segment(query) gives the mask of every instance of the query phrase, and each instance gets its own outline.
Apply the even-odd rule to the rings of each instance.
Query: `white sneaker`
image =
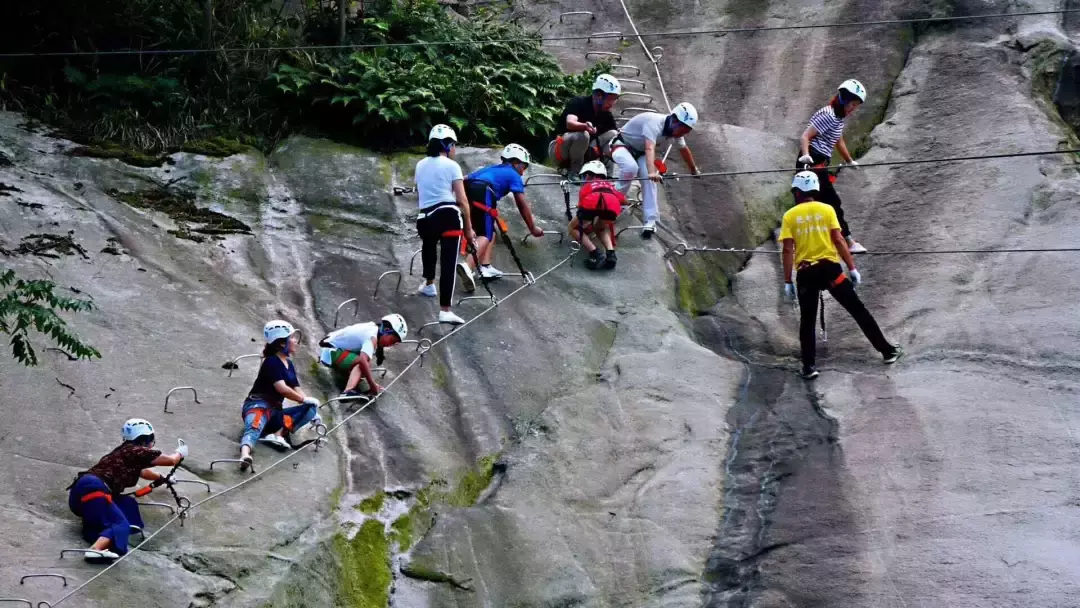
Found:
[[[504,273],[496,268],[492,266],[488,265],[489,266],[481,266],[480,273],[482,278],[494,279],[498,279],[504,277]]]
[[[291,445],[282,437],[275,434],[271,434],[258,440],[279,450],[286,451],[292,449]]]
[[[852,238],[847,239],[849,251],[853,254],[858,253],[866,253],[867,249],[859,243]]]
[[[438,321],[441,323],[448,323],[456,325],[464,324],[465,320],[450,311],[440,311],[438,317]]]
[[[84,558],[87,562],[94,563],[110,563],[120,558],[120,556],[116,553],[109,550],[87,550],[84,554]]]
[[[641,234],[642,238],[651,238],[656,230],[656,220],[650,220],[645,223]]]
[[[436,288],[434,284],[427,284],[425,281],[418,290],[418,294],[428,297],[437,297],[437,292]]]
[[[471,293],[475,291],[475,281],[472,269],[464,262],[459,262],[457,266],[457,273],[462,285],[462,289],[467,293]]]

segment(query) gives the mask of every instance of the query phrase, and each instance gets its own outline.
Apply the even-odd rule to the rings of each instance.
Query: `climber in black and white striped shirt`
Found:
[[[858,80],[851,79],[846,81],[838,87],[838,91],[828,105],[820,109],[812,116],[806,129],[800,139],[800,154],[797,165],[798,169],[812,168],[819,178],[820,186],[820,201],[828,204],[835,209],[845,238],[852,253],[864,253],[867,249],[855,241],[845,220],[840,199],[833,185],[835,178],[828,170],[834,148],[838,151],[845,162],[846,166],[857,168],[858,164],[852,157],[847,148],[843,135],[846,118],[852,115],[866,99],[866,90]]]

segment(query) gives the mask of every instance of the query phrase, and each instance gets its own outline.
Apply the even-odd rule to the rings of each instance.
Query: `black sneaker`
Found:
[[[345,398],[361,397],[365,397],[366,395],[360,391],[356,389],[350,389],[341,393],[340,397]]]
[[[617,257],[616,253],[613,249],[612,251],[607,251],[604,268],[608,270],[612,270],[616,268],[617,262]]]
[[[883,354],[884,360],[884,364],[888,365],[896,362],[904,353],[903,349],[899,346],[895,346],[892,352],[890,353]]]
[[[592,270],[596,270],[604,267],[606,260],[605,254],[597,249],[590,253],[588,258],[585,262],[585,267]]]
[[[819,376],[819,372],[815,366],[807,366],[809,367],[804,367],[801,373],[801,377],[805,380],[811,380],[816,378]]]

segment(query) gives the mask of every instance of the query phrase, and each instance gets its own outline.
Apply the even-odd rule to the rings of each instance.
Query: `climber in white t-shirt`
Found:
[[[683,137],[695,127],[698,115],[693,105],[685,102],[677,105],[669,115],[648,111],[637,115],[627,122],[611,145],[611,156],[618,168],[618,188],[626,195],[635,179],[641,181],[645,227],[642,233],[643,238],[650,238],[655,230],[655,225],[658,218],[658,208],[656,184],[663,178],[657,162],[658,156],[657,149],[671,143],[678,147],[679,151],[691,174],[696,175],[700,173],[693,156]]]
[[[342,396],[358,396],[365,393],[371,396],[377,395],[382,389],[373,379],[371,361],[375,360],[377,366],[383,362],[384,348],[400,343],[407,335],[407,325],[403,317],[397,314],[389,314],[381,319],[379,323],[371,322],[354,324],[332,332],[321,340],[320,362],[326,366],[349,374]]]

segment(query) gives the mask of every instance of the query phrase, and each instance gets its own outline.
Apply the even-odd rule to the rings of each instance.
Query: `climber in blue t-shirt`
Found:
[[[497,201],[513,192],[516,205],[531,234],[536,237],[543,237],[543,230],[537,227],[530,207],[524,196],[525,187],[522,177],[531,161],[528,151],[520,145],[510,143],[502,151],[500,164],[483,168],[468,175],[464,182],[467,197],[472,207],[471,220],[476,236],[477,259],[479,260],[481,277],[495,280],[504,274],[491,265],[494,249],[494,238],[497,228],[504,233],[507,229],[496,208]],[[469,256],[467,260],[458,264],[458,272],[466,291],[471,291],[475,284],[474,271],[474,260]]]

